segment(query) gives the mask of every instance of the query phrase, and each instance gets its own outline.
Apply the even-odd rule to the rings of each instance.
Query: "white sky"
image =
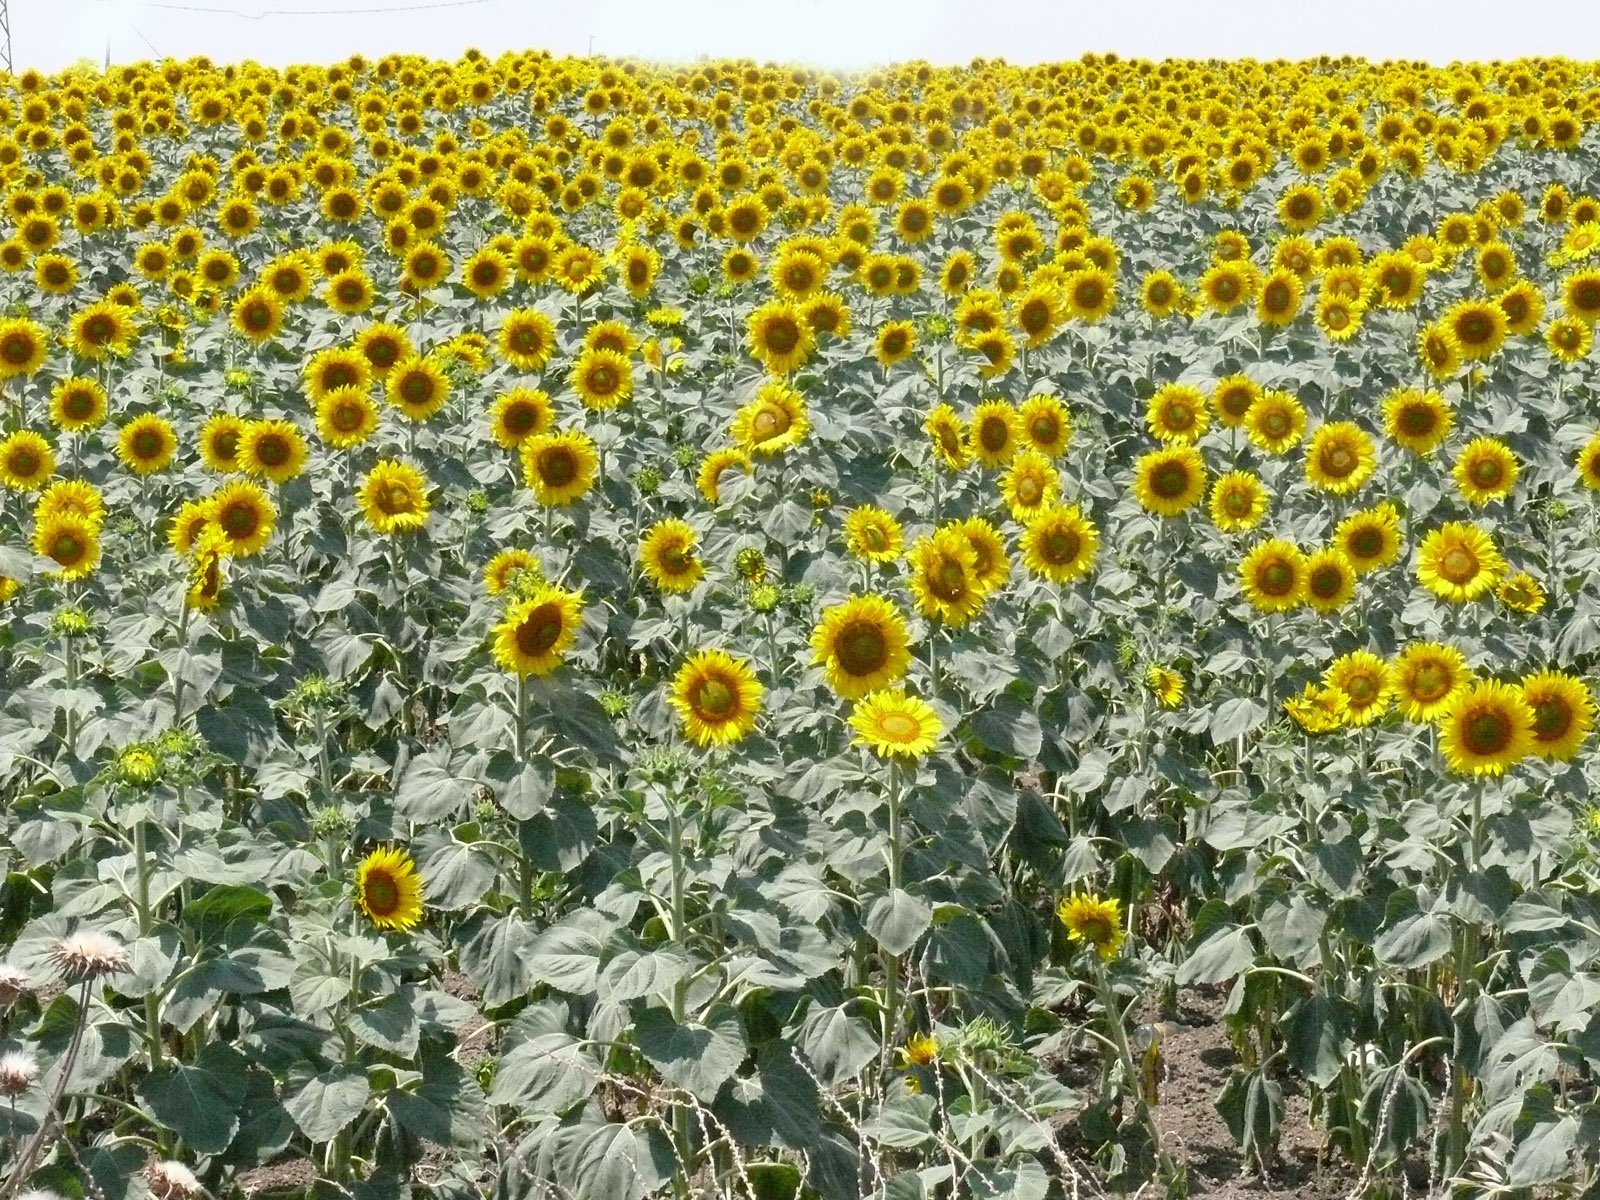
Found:
[[[333,61],[358,51],[371,56],[397,51],[452,58],[471,45],[486,52],[537,47],[570,54],[597,53],[688,61],[706,54],[851,67],[915,57],[946,64],[998,56],[1017,63],[1077,57],[1086,51],[1114,49],[1127,57],[1305,57],[1323,53],[1443,61],[1545,54],[1600,60],[1600,0],[975,0],[469,0],[373,0],[9,0],[15,65],[55,70],[87,56],[100,63],[109,45],[112,62],[206,54],[219,62],[251,58],[270,65]]]

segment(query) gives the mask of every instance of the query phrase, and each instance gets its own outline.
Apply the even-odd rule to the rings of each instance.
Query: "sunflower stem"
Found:
[[[75,701],[75,692],[78,684],[79,666],[75,638],[69,635],[65,638],[64,654],[68,692],[74,694],[65,715],[65,739],[68,759],[76,759],[76,743],[78,734]]]
[[[150,902],[150,867],[146,837],[146,821],[142,816],[134,825],[134,848],[137,892],[136,897],[138,926],[141,938],[149,937],[153,923]],[[152,1071],[159,1070],[163,1061],[159,999],[154,993],[145,997],[144,1005],[146,1042]]]
[[[1097,951],[1091,951],[1090,956],[1093,962],[1098,992],[1111,1040],[1116,1049],[1124,1074],[1124,1087],[1132,1096],[1139,1115],[1145,1123],[1157,1161],[1159,1171],[1165,1183],[1172,1186],[1177,1180],[1177,1170],[1162,1142],[1160,1129],[1142,1085],[1140,1072],[1128,1039],[1124,1018],[1104,962]]]
[[[897,766],[891,766],[886,789],[888,812],[888,871],[891,897],[901,889],[903,864],[901,809],[901,769]],[[882,1051],[883,1070],[887,1072],[891,1066],[900,1017],[900,997],[899,993],[901,956],[897,954],[883,954],[883,963],[885,974],[884,1001],[882,1017],[883,1036]]]
[[[515,698],[515,731],[514,750],[516,759],[519,764],[525,763],[526,757],[527,678],[519,672],[517,676]]]

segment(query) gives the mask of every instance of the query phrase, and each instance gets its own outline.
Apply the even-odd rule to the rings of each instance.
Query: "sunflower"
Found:
[[[364,270],[358,267],[353,267],[337,274],[327,281],[323,290],[323,298],[330,309],[345,315],[354,315],[366,312],[372,305],[375,299],[374,285]]]
[[[417,422],[427,421],[447,403],[450,392],[450,382],[434,358],[418,356],[404,361],[390,371],[385,381],[386,400],[408,419]]]
[[[1341,343],[1352,339],[1361,329],[1365,315],[1365,305],[1325,288],[1315,306],[1315,321],[1317,326],[1330,341]]]
[[[96,380],[84,377],[70,377],[59,382],[51,391],[50,415],[52,422],[65,433],[78,433],[97,427],[105,421],[108,408],[108,399],[104,387]]]
[[[1502,346],[1508,331],[1508,321],[1502,309],[1492,301],[1464,299],[1451,306],[1440,319],[1453,337],[1463,359],[1469,361],[1481,361],[1492,357]]]
[[[130,351],[135,329],[130,310],[108,300],[92,303],[74,315],[70,323],[70,341],[75,354],[83,358],[98,361],[108,357],[125,357]],[[0,340],[0,357],[3,357],[3,340]]]
[[[569,505],[586,494],[594,482],[598,466],[598,457],[593,441],[582,431],[553,431],[532,436],[521,445],[521,456],[527,483],[540,503],[551,508]]]
[[[1366,432],[1352,422],[1328,422],[1317,429],[1307,448],[1305,462],[1305,476],[1312,486],[1337,495],[1346,495],[1356,490],[1370,478],[1376,467],[1376,455],[1372,440]]]
[[[365,443],[377,429],[380,418],[378,406],[363,388],[345,387],[328,392],[316,404],[316,422],[319,435],[326,444],[335,449],[350,449]]]
[[[0,321],[0,379],[7,380],[20,376],[31,376],[43,366],[48,352],[48,339],[44,329],[34,321],[24,318],[8,318]]]
[[[1407,309],[1415,306],[1421,299],[1426,278],[1426,270],[1403,250],[1385,252],[1375,256],[1367,268],[1374,299],[1381,307],[1393,309]]]
[[[1474,682],[1460,691],[1440,717],[1440,748],[1449,769],[1456,773],[1497,776],[1534,750],[1536,714],[1524,697],[1522,689],[1491,680]]]
[[[1306,419],[1305,409],[1296,398],[1285,392],[1275,390],[1264,393],[1251,407],[1243,425],[1251,442],[1265,452],[1276,455],[1285,453],[1299,442],[1304,434]]]
[[[898,521],[886,511],[876,506],[866,505],[851,510],[843,523],[847,550],[852,556],[869,563],[886,563],[896,561],[902,554],[904,545],[903,532]]]
[[[764,689],[747,663],[718,650],[703,650],[691,655],[680,668],[673,681],[670,700],[683,722],[685,735],[698,746],[725,746],[743,739],[753,728],[760,709]]]
[[[261,279],[261,285],[269,289],[284,302],[290,304],[302,302],[309,296],[313,286],[313,265],[308,255],[298,251],[292,251],[264,269]]]
[[[1452,603],[1462,603],[1475,600],[1491,589],[1504,573],[1507,565],[1488,534],[1467,522],[1449,522],[1427,534],[1418,547],[1418,578],[1423,585],[1440,597]]]
[[[694,551],[700,536],[690,525],[676,518],[666,518],[653,525],[641,539],[639,547],[640,566],[647,578],[663,592],[681,593],[691,591],[705,576],[704,564]]]
[[[1507,496],[1515,485],[1519,468],[1516,457],[1508,447],[1497,439],[1484,437],[1473,440],[1462,451],[1451,474],[1463,496],[1473,505],[1481,505]]]
[[[174,553],[181,557],[186,557],[193,551],[206,529],[213,527],[211,504],[205,500],[192,499],[184,502],[173,519],[168,536],[168,542]]]
[[[1522,615],[1533,615],[1544,607],[1546,600],[1544,589],[1536,579],[1526,571],[1519,571],[1502,580],[1496,590],[1497,599],[1510,610]]]
[[[1071,417],[1065,406],[1056,396],[1046,393],[1039,393],[1029,397],[1018,409],[1018,418],[1022,437],[1031,448],[1052,459],[1059,457],[1066,450],[1072,435]]]
[[[1099,533],[1096,527],[1082,515],[1078,507],[1053,505],[1041,509],[1028,524],[1020,538],[1025,568],[1036,576],[1061,584],[1072,582],[1091,570],[1099,547]]]
[[[83,518],[97,528],[104,520],[106,508],[101,492],[93,484],[83,480],[58,480],[44,488],[35,506],[35,519],[40,522],[59,514],[73,514]]]
[[[513,264],[510,258],[488,245],[477,250],[462,266],[462,285],[481,301],[488,300],[497,295],[508,286],[513,270]]]
[[[1011,315],[1012,325],[1023,338],[1025,345],[1031,349],[1043,346],[1056,336],[1068,314],[1067,307],[1058,289],[1042,283],[1036,283],[1025,291],[1013,304]]]
[[[366,358],[374,377],[384,380],[396,366],[413,358],[416,353],[409,336],[401,327],[386,323],[375,323],[362,330],[355,338],[355,347]]]
[[[363,480],[357,498],[367,524],[379,535],[416,532],[425,525],[430,509],[428,498],[428,481],[421,471],[409,464],[390,459],[378,462]]]
[[[948,526],[967,538],[974,551],[973,575],[978,588],[984,596],[1001,586],[1010,576],[1010,562],[1003,537],[995,526],[982,517],[971,517]]]
[[[536,371],[542,369],[553,355],[557,347],[555,326],[549,318],[537,309],[514,309],[503,318],[499,329],[497,347],[501,357],[509,364],[522,371]]]
[[[589,349],[579,355],[572,367],[571,385],[585,406],[593,411],[608,411],[626,403],[632,394],[633,380],[631,363],[624,355],[610,349]]]
[[[1522,696],[1533,715],[1531,753],[1552,761],[1568,761],[1574,757],[1594,724],[1595,706],[1590,690],[1581,679],[1562,672],[1548,670],[1525,677],[1521,685]]]
[[[1562,281],[1561,288],[1562,303],[1566,316],[1592,326],[1600,320],[1600,269],[1586,269],[1575,272]]]
[[[1264,326],[1282,328],[1292,324],[1298,315],[1304,298],[1304,284],[1300,276],[1286,269],[1280,269],[1271,273],[1262,284],[1256,302],[1257,319]]]
[[[1113,310],[1116,300],[1114,277],[1107,271],[1097,266],[1090,266],[1072,273],[1064,283],[1070,314],[1073,318],[1088,323],[1094,323],[1108,315]]]
[[[973,458],[986,467],[999,467],[1009,462],[1016,452],[1021,434],[1019,413],[1009,402],[997,399],[981,403],[974,412],[968,431],[968,447]]]
[[[1412,643],[1397,656],[1391,668],[1391,678],[1404,715],[1408,720],[1419,723],[1432,722],[1445,712],[1453,700],[1472,681],[1472,673],[1464,656],[1452,646],[1434,642]]]
[[[208,469],[220,473],[226,473],[241,469],[238,458],[241,441],[248,422],[230,413],[220,412],[212,415],[201,428],[198,439],[202,459]]]
[[[913,353],[916,343],[916,333],[914,325],[909,321],[889,321],[880,328],[875,340],[874,356],[882,367],[887,370]]]
[[[1269,504],[1269,494],[1256,475],[1243,471],[1233,471],[1220,476],[1212,487],[1209,510],[1212,521],[1220,531],[1231,533],[1241,532],[1254,528],[1266,514]]]
[[[1307,601],[1308,564],[1305,555],[1293,543],[1283,539],[1274,538],[1258,544],[1244,557],[1239,568],[1241,589],[1247,601],[1259,612],[1268,613],[1289,611]]]
[[[231,309],[231,323],[237,332],[259,346],[276,336],[282,328],[284,311],[282,301],[274,292],[259,285],[241,294]]]
[[[1342,655],[1331,663],[1324,675],[1324,686],[1337,690],[1344,698],[1343,721],[1351,726],[1363,726],[1373,723],[1385,714],[1391,706],[1394,695],[1394,682],[1388,664],[1379,656],[1369,651],[1361,650]]]
[[[1371,509],[1354,512],[1341,520],[1335,531],[1334,543],[1344,554],[1358,574],[1365,574],[1394,562],[1398,558],[1401,544],[1398,512],[1391,503],[1385,502]]]
[[[981,379],[988,380],[998,379],[1008,373],[1014,362],[1015,346],[1008,334],[999,329],[976,336],[969,344],[969,348],[979,357],[978,373]]]
[[[752,470],[751,460],[744,451],[732,448],[724,448],[712,452],[703,459],[696,476],[696,488],[709,503],[716,504],[720,499],[720,483],[723,475],[730,469],[738,469],[748,476]]]
[[[1600,491],[1600,434],[1596,434],[1581,448],[1576,457],[1576,464],[1578,479],[1585,486],[1592,490]]]
[[[1187,298],[1176,277],[1166,270],[1157,270],[1147,275],[1142,282],[1141,293],[1141,305],[1151,317],[1164,318],[1184,309]]]
[[[370,387],[372,375],[371,368],[365,356],[354,348],[340,347],[329,347],[315,353],[307,362],[302,374],[303,385],[307,395],[315,404],[332,392],[344,388],[354,388],[364,392]]]
[[[1418,455],[1427,455],[1441,443],[1453,427],[1454,412],[1441,394],[1408,387],[1391,390],[1385,397],[1382,404],[1386,436],[1396,444]]]
[[[910,584],[919,612],[931,619],[936,618],[956,627],[964,625],[982,608],[986,594],[977,576],[978,554],[971,540],[955,528],[942,527],[926,535],[912,546],[909,557],[911,572]]]
[[[420,292],[436,286],[449,276],[450,262],[443,250],[431,240],[422,240],[411,245],[406,250],[401,285],[404,290],[411,292]]]
[[[517,586],[520,580],[526,579],[531,582],[542,582],[542,563],[538,557],[521,548],[510,548],[496,553],[485,566],[483,577],[484,588],[487,595],[497,596]]]
[[[1205,495],[1207,487],[1207,470],[1203,459],[1197,450],[1190,446],[1177,446],[1147,453],[1138,460],[1136,467],[1135,493],[1139,503],[1147,511],[1166,517],[1176,517],[1199,502]]]
[[[823,667],[830,687],[843,698],[856,699],[891,684],[903,676],[910,662],[909,635],[903,616],[890,600],[878,594],[867,594],[824,609],[810,639],[814,663]]]
[[[835,339],[845,339],[852,329],[851,312],[841,296],[831,292],[820,292],[809,297],[802,306],[802,314],[816,335],[826,334]]]
[[[526,597],[510,604],[500,624],[495,625],[493,651],[496,662],[505,670],[521,676],[541,676],[549,674],[562,665],[568,652],[575,643],[583,612],[583,593],[569,591],[556,585],[538,584]]]
[[[1146,414],[1146,425],[1154,437],[1169,445],[1192,445],[1206,432],[1209,416],[1204,395],[1198,388],[1186,384],[1168,383],[1157,389],[1148,403]]]
[[[210,497],[208,503],[213,523],[226,539],[226,553],[234,557],[248,557],[259,553],[271,538],[277,514],[275,506],[259,485],[248,481],[236,481],[224,485]]]
[[[491,432],[497,444],[507,449],[516,449],[529,438],[545,432],[553,426],[554,414],[548,394],[540,390],[525,388],[515,388],[497,397],[490,415]]]
[[[1234,262],[1219,262],[1212,265],[1203,275],[1198,285],[1200,297],[1209,309],[1224,316],[1254,299],[1259,283],[1255,270],[1248,263]]]
[[[14,491],[31,493],[40,490],[55,472],[56,463],[52,446],[43,436],[30,430],[19,430],[0,439],[0,485]]]
[[[119,432],[117,455],[126,467],[138,475],[146,475],[162,470],[171,463],[177,448],[177,439],[171,423],[156,414],[145,414],[135,418],[123,426]]]
[[[1497,295],[1496,302],[1506,315],[1509,333],[1521,337],[1530,335],[1537,329],[1545,314],[1545,302],[1543,294],[1537,284],[1522,279]]]
[[[194,549],[194,559],[190,574],[190,585],[186,592],[185,603],[188,607],[201,611],[214,611],[222,604],[226,573],[223,565],[225,540],[219,532],[207,527],[199,533]]]
[[[1069,939],[1093,949],[1102,961],[1109,961],[1117,956],[1126,936],[1123,919],[1118,900],[1079,892],[1062,900],[1057,909],[1058,918],[1067,930]]]
[[[239,465],[246,473],[266,478],[277,484],[285,483],[303,472],[309,457],[309,451],[299,430],[292,422],[285,420],[262,420],[247,422],[239,444]]]
[[[768,381],[760,386],[755,396],[738,410],[732,424],[730,436],[745,452],[774,457],[801,444],[811,428],[805,399],[795,389],[780,381]]]
[[[1346,707],[1345,697],[1337,688],[1308,684],[1300,694],[1285,701],[1285,712],[1306,734],[1318,734],[1330,732],[1343,724]]]
[[[1327,547],[1312,553],[1305,560],[1305,600],[1316,612],[1331,613],[1348,604],[1355,594],[1356,572],[1344,552],[1335,547]]]
[[[1026,525],[1041,509],[1054,503],[1060,491],[1060,480],[1050,458],[1035,449],[1027,448],[1015,456],[1002,482],[1001,492],[1013,519]]]
[[[357,909],[381,930],[407,931],[418,924],[423,914],[422,882],[414,861],[406,851],[390,848],[382,848],[369,853],[357,867],[354,888],[354,902]]]
[[[786,375],[804,363],[809,357],[815,345],[813,330],[798,308],[784,301],[773,300],[752,311],[747,323],[748,340],[751,352],[772,375]]]
[[[965,467],[968,461],[967,434],[962,425],[960,417],[950,405],[942,403],[931,410],[923,425],[923,430],[929,436],[935,459],[948,470],[957,471]],[[1595,446],[1600,451],[1600,435],[1596,436]],[[1600,474],[1596,475],[1596,486],[1600,488]],[[1596,461],[1600,461],[1599,452]]]
[[[1185,693],[1185,683],[1182,676],[1169,668],[1156,664],[1150,664],[1145,673],[1145,685],[1156,698],[1158,703],[1165,708],[1176,708],[1181,704]]]
[[[900,690],[879,690],[864,696],[854,704],[849,722],[856,733],[855,744],[866,747],[883,757],[920,758],[932,751],[944,730],[943,723],[927,703]]]
[[[637,338],[624,322],[616,320],[600,321],[591,326],[584,336],[583,346],[586,351],[609,351],[627,360],[638,348]]]
[[[62,512],[39,521],[35,528],[32,547],[36,554],[53,560],[59,569],[53,573],[65,581],[86,577],[99,564],[101,549],[97,523],[78,513]]]
[[[1571,317],[1561,317],[1551,322],[1546,331],[1545,343],[1551,354],[1563,363],[1572,364],[1585,358],[1593,348],[1593,327],[1587,322]]]
[[[1261,398],[1263,391],[1260,385],[1246,375],[1234,374],[1224,378],[1215,385],[1210,400],[1211,407],[1222,425],[1231,429],[1243,426],[1256,402]]]

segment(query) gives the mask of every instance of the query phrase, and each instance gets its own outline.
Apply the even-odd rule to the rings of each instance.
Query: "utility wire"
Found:
[[[161,53],[148,38],[136,27],[130,25],[131,29],[155,56],[158,60],[164,57]]]
[[[227,16],[250,20],[259,20],[271,17],[308,17],[362,15],[378,15],[419,11],[460,8],[488,3],[491,0],[437,0],[426,3],[356,8],[311,10],[307,9],[269,10],[250,12],[232,9],[159,2],[143,4],[148,8]]]

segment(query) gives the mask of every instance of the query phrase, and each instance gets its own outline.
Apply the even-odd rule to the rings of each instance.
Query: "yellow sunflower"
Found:
[[[997,399],[981,403],[974,412],[968,429],[968,449],[972,457],[984,466],[994,468],[1006,464],[1017,451],[1020,435],[1020,417],[1017,411],[1009,402]]]
[[[521,676],[544,676],[560,667],[576,640],[583,613],[583,593],[570,591],[555,585],[539,584],[525,597],[510,604],[500,624],[495,625],[493,651],[496,662],[505,670]]]
[[[368,326],[355,336],[355,346],[365,357],[375,378],[385,379],[396,366],[413,358],[416,353],[410,338],[406,331],[399,326],[387,323],[376,323]]]
[[[352,347],[329,347],[315,353],[307,362],[302,374],[304,389],[308,398],[315,404],[337,389],[352,388],[365,392],[370,388],[372,373],[368,360],[360,351]]]
[[[1453,305],[1440,320],[1454,338],[1462,358],[1468,361],[1481,361],[1493,356],[1503,345],[1508,332],[1508,322],[1505,314],[1497,304],[1486,300],[1464,299]]]
[[[302,473],[309,458],[309,451],[299,430],[292,422],[285,420],[260,420],[248,422],[240,439],[238,458],[240,466],[246,473],[266,478],[277,484],[282,484]]]
[[[1308,482],[1319,489],[1338,495],[1348,494],[1356,490],[1370,478],[1376,467],[1376,454],[1371,437],[1354,422],[1340,421],[1322,424],[1313,435],[1306,451],[1305,472]]]
[[[1251,443],[1269,454],[1282,455],[1297,444],[1304,434],[1306,419],[1305,409],[1296,398],[1283,391],[1270,391],[1263,394],[1251,407],[1245,419],[1244,426]]]
[[[916,347],[916,328],[910,321],[900,320],[885,323],[879,330],[875,340],[874,356],[881,366],[886,370],[911,355]]]
[[[720,501],[720,486],[723,475],[729,470],[737,469],[749,476],[752,470],[752,464],[748,455],[742,450],[731,448],[724,448],[709,453],[702,461],[696,476],[696,488],[708,502],[715,504]]]
[[[1168,667],[1152,663],[1145,672],[1145,685],[1163,707],[1170,709],[1178,707],[1182,703],[1185,693],[1185,683],[1183,677]]]
[[[1452,471],[1452,476],[1464,498],[1474,505],[1482,505],[1508,496],[1516,483],[1519,467],[1515,454],[1504,443],[1494,438],[1482,437],[1473,440],[1461,452]]]
[[[753,728],[760,710],[764,689],[746,661],[735,658],[719,650],[703,650],[691,655],[679,669],[672,684],[671,703],[683,721],[685,735],[699,746],[725,746],[743,739]]]
[[[385,381],[387,402],[409,420],[420,422],[428,420],[447,403],[450,392],[450,383],[440,366],[430,357],[414,357],[396,365],[388,374]]]
[[[119,432],[117,451],[118,457],[128,469],[139,475],[146,475],[165,469],[171,462],[177,450],[177,439],[172,424],[156,414],[142,414],[124,425]]]
[[[927,703],[900,690],[883,690],[869,693],[854,704],[849,722],[856,733],[855,744],[867,747],[882,757],[921,758],[933,750],[944,730],[943,723]]]
[[[641,539],[639,547],[640,566],[646,577],[662,591],[680,593],[691,591],[706,575],[703,563],[694,551],[700,536],[690,525],[676,518],[666,518],[653,525]]]
[[[64,432],[75,433],[95,428],[105,421],[108,409],[108,397],[104,388],[97,380],[81,377],[70,377],[59,382],[51,391],[51,421]]]
[[[1176,517],[1199,502],[1205,496],[1207,488],[1207,470],[1203,459],[1197,450],[1189,446],[1178,446],[1144,454],[1136,465],[1135,494],[1141,506],[1148,511],[1164,517]]]
[[[1102,319],[1112,311],[1116,303],[1115,280],[1111,273],[1097,266],[1090,266],[1072,273],[1064,283],[1070,314],[1072,318],[1092,324]]]
[[[56,462],[53,449],[47,439],[32,430],[19,430],[0,439],[0,485],[14,491],[29,493],[39,491],[55,472]]]
[[[1594,337],[1593,328],[1589,323],[1572,317],[1562,317],[1551,322],[1546,331],[1545,344],[1553,356],[1563,363],[1572,364],[1584,359],[1592,350]]]
[[[1531,753],[1552,761],[1568,761],[1575,756],[1594,724],[1595,706],[1590,689],[1580,678],[1559,671],[1547,670],[1524,677],[1521,686],[1522,696],[1533,715]]]
[[[1261,386],[1245,374],[1233,374],[1217,382],[1212,392],[1211,405],[1220,423],[1227,428],[1238,428],[1244,425],[1254,405],[1264,392]]]
[[[1148,403],[1146,414],[1146,425],[1152,435],[1160,441],[1169,445],[1192,445],[1206,432],[1209,416],[1204,395],[1199,389],[1187,384],[1169,383],[1157,389]]]
[[[242,294],[236,300],[231,311],[231,322],[235,330],[244,337],[259,345],[274,338],[282,328],[284,309],[282,301],[272,290],[258,285]]]
[[[1497,599],[1512,611],[1522,615],[1531,615],[1541,611],[1546,601],[1546,595],[1540,583],[1526,571],[1518,571],[1502,580],[1496,590]]]
[[[1356,571],[1343,551],[1335,547],[1326,547],[1307,556],[1305,567],[1305,600],[1317,612],[1331,613],[1345,606],[1354,596],[1356,588]]]
[[[1522,689],[1491,680],[1474,682],[1460,691],[1445,710],[1440,719],[1440,748],[1448,768],[1455,773],[1498,776],[1534,750],[1536,714],[1524,697]]]
[[[878,594],[867,594],[824,609],[810,639],[814,663],[823,667],[830,687],[843,698],[855,699],[887,686],[904,676],[910,662],[909,633],[903,616],[891,601]]]
[[[1213,485],[1209,509],[1212,522],[1223,532],[1233,533],[1251,530],[1263,519],[1269,506],[1269,494],[1256,475],[1244,471],[1233,471],[1220,476]]]
[[[1437,379],[1448,379],[1454,377],[1460,369],[1463,359],[1461,348],[1454,334],[1449,327],[1441,323],[1433,323],[1423,327],[1418,333],[1418,351],[1421,362],[1430,375]]]
[[[1394,695],[1394,682],[1388,665],[1379,655],[1361,649],[1341,656],[1331,663],[1324,675],[1324,686],[1337,690],[1344,698],[1343,722],[1353,726],[1369,725],[1382,717],[1391,707]]]
[[[1115,958],[1124,941],[1126,933],[1119,903],[1115,898],[1101,897],[1085,893],[1078,893],[1063,899],[1058,906],[1057,917],[1067,929],[1069,939],[1094,950],[1103,962]]]
[[[497,343],[498,352],[507,363],[521,371],[536,371],[542,369],[554,354],[557,348],[556,328],[548,316],[535,309],[514,309],[506,315],[500,324]]]
[[[586,494],[594,482],[598,467],[598,456],[593,441],[582,431],[554,431],[533,436],[525,441],[520,450],[527,483],[541,504],[552,507],[569,505]]]
[[[810,426],[806,402],[799,392],[781,381],[767,381],[758,390],[756,396],[739,409],[732,424],[731,437],[745,452],[767,456],[775,456],[799,445],[807,436]]]
[[[1454,412],[1444,397],[1437,392],[1411,388],[1392,389],[1385,397],[1382,406],[1386,435],[1392,442],[1418,455],[1427,455],[1441,443],[1454,426]]]
[[[586,408],[596,411],[606,411],[623,405],[631,396],[633,388],[632,366],[628,358],[612,349],[588,349],[578,356],[572,367],[571,385]]]
[[[1580,450],[1576,458],[1578,480],[1588,489],[1600,491],[1600,434],[1595,434]]]
[[[428,497],[428,480],[416,467],[394,460],[384,460],[377,463],[363,480],[357,498],[367,524],[380,535],[417,532],[425,525],[430,509]]]
[[[380,930],[407,931],[419,923],[423,914],[422,882],[414,861],[406,851],[393,848],[382,848],[369,853],[357,867],[354,888],[354,902],[357,909]]]
[[[1398,510],[1389,502],[1384,502],[1371,509],[1354,512],[1341,520],[1335,531],[1334,543],[1347,557],[1358,574],[1365,574],[1393,562],[1398,558],[1401,546]]]
[[[7,318],[0,321],[0,379],[8,380],[15,377],[32,375],[42,367],[48,354],[48,338],[43,327],[28,318]]]
[[[490,417],[490,429],[495,441],[505,449],[517,449],[529,438],[548,431],[554,424],[554,412],[548,395],[542,390],[526,388],[514,388],[496,398]]]
[[[1289,611],[1306,602],[1307,572],[1306,556],[1296,545],[1284,539],[1274,538],[1258,544],[1244,557],[1239,568],[1241,589],[1247,601],[1259,612],[1268,613]]]
[[[1454,699],[1472,680],[1472,673],[1464,656],[1452,646],[1435,642],[1419,642],[1407,646],[1396,658],[1391,668],[1391,676],[1404,715],[1408,720],[1419,723],[1432,722],[1444,713]]]
[[[799,309],[783,301],[775,300],[760,306],[751,313],[747,323],[748,342],[753,356],[763,363],[769,373],[778,376],[789,374],[808,359],[814,347],[814,333]]]
[[[910,585],[919,611],[929,619],[938,619],[957,627],[964,625],[982,608],[986,594],[977,576],[978,553],[970,539],[954,528],[943,527],[924,536],[912,546],[909,556],[911,571]]]
[[[213,525],[211,504],[205,500],[193,499],[184,502],[173,520],[168,536],[168,542],[175,554],[185,558],[195,548],[205,530]]]
[[[239,469],[238,456],[241,442],[247,423],[244,419],[229,413],[217,413],[210,416],[200,431],[199,442],[202,460],[210,470],[220,473],[226,473]]]
[[[1031,448],[1022,451],[1012,461],[1002,483],[1002,495],[1013,518],[1025,525],[1044,508],[1054,503],[1060,491],[1060,480],[1052,462],[1045,454]]]
[[[1454,603],[1471,602],[1491,590],[1505,572],[1507,565],[1487,533],[1467,522],[1449,522],[1426,534],[1418,548],[1418,578],[1423,585],[1442,599]]]
[[[939,464],[951,471],[958,471],[965,467],[968,461],[967,434],[957,413],[950,405],[942,403],[931,410],[923,425],[923,429],[930,439],[934,455]],[[1595,444],[1600,448],[1600,436],[1597,436]]]
[[[261,486],[249,481],[235,481],[225,485],[212,494],[208,502],[213,522],[227,540],[226,552],[232,557],[247,557],[259,553],[270,539],[276,520],[276,507]]]
[[[99,563],[101,551],[98,524],[77,513],[63,512],[49,517],[36,525],[32,542],[33,552],[56,562],[58,570],[53,573],[65,581],[86,577]]]
[[[1032,448],[1053,459],[1065,452],[1072,436],[1072,422],[1066,406],[1055,396],[1044,392],[1028,397],[1017,410],[1022,437]]]
[[[57,514],[70,514],[82,517],[97,528],[104,520],[106,509],[103,497],[96,485],[84,480],[57,480],[44,489],[35,505],[35,519],[42,522]]]
[[[1020,536],[1025,568],[1035,575],[1057,583],[1068,583],[1087,573],[1093,565],[1100,541],[1097,528],[1082,514],[1077,506],[1049,506],[1037,512]]]
[[[380,415],[377,404],[372,400],[365,389],[353,387],[342,387],[327,393],[316,402],[316,422],[319,435],[326,444],[335,449],[348,449],[364,444],[378,428]]]
[[[1343,724],[1346,704],[1343,693],[1335,688],[1308,683],[1299,695],[1285,701],[1285,712],[1306,734],[1318,734],[1330,732]]]
[[[854,557],[870,563],[887,563],[896,561],[902,553],[904,545],[903,532],[898,521],[884,509],[869,504],[854,509],[846,516],[844,527],[847,551]]]

